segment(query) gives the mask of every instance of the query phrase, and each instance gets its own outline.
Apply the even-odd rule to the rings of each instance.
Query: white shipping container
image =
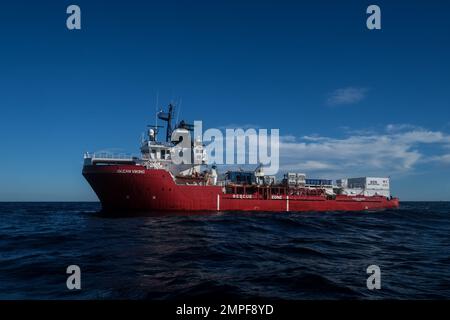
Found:
[[[284,175],[284,183],[286,183],[290,186],[304,186],[305,184],[306,175],[303,173],[297,173],[289,172]]]
[[[366,183],[365,187],[366,189],[381,190],[389,190],[390,186],[389,183],[389,178],[383,178],[371,177],[367,177],[366,179]]]
[[[381,177],[361,177],[359,178],[351,178],[347,179],[347,184],[348,188],[362,188],[366,189],[383,190],[389,190],[390,186],[389,182],[389,178]]]
[[[340,179],[336,180],[336,183],[338,187],[347,188],[348,184],[348,183],[347,179]]]
[[[353,189],[361,189],[365,188],[366,180],[365,176],[364,178],[348,178],[347,180],[348,188]]]

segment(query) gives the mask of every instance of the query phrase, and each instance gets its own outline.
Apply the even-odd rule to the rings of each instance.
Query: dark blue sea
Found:
[[[98,213],[102,207],[97,203],[0,203],[0,299],[208,299],[212,298],[331,299],[450,299],[450,202],[403,202],[400,209],[377,212],[277,213],[215,213],[208,215],[192,215],[116,217],[106,217]],[[66,286],[66,267],[77,264],[81,270],[81,290],[69,291]],[[379,266],[381,271],[381,290],[369,290],[366,285],[367,267],[374,264]]]

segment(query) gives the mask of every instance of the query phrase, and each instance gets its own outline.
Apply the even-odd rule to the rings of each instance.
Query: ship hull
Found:
[[[378,210],[399,207],[399,202],[397,198],[390,199],[378,196],[369,197],[357,196],[338,196],[334,199],[328,199],[323,196],[294,196],[278,195],[272,196],[232,194],[226,193],[222,186],[180,185],[176,184],[170,173],[162,169],[147,169],[141,166],[133,165],[84,165],[83,170],[83,175],[97,195],[102,204],[102,210],[109,212],[126,212],[130,211],[149,212],[174,212],[178,211],[189,212],[203,211],[207,212],[218,211],[271,211],[275,212],[328,211],[357,211]]]

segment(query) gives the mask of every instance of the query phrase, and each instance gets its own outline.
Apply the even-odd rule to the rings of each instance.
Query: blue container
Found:
[[[318,186],[326,185],[330,185],[332,184],[332,180],[326,179],[305,179],[305,183],[308,185],[320,185]]]

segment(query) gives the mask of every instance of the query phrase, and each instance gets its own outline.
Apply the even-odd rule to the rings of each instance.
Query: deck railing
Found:
[[[84,158],[87,159],[117,159],[126,160],[130,159],[130,160],[138,158],[137,156],[129,153],[117,153],[103,152],[91,153],[88,152],[84,153]]]

